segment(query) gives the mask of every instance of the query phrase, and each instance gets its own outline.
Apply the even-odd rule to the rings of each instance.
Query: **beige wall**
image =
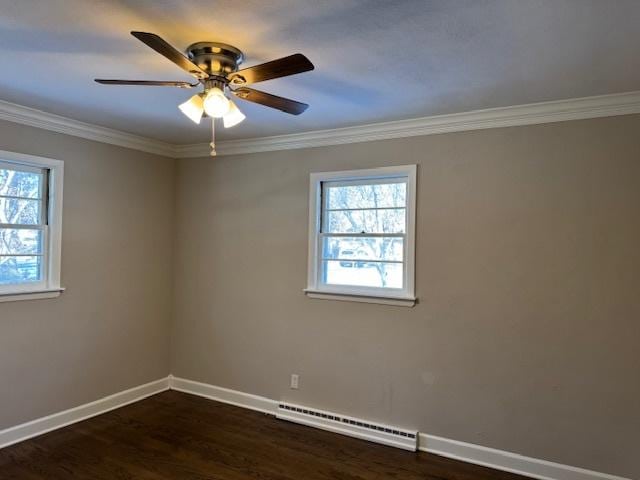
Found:
[[[6,122],[0,122],[0,149],[65,160],[62,266],[62,285],[68,289],[61,297],[54,299],[0,303],[0,429],[95,400],[104,396],[166,376],[169,372],[169,329],[171,310],[172,225],[174,206],[174,160]]]
[[[428,433],[634,478],[640,477],[638,434],[640,430],[640,301],[640,115],[463,133],[322,148],[180,161],[174,185],[174,160],[0,121],[0,149],[65,159],[62,281],[67,290],[59,299],[0,303],[0,429],[72,407],[173,373],[178,376],[417,429]],[[312,172],[411,163],[419,163],[417,290],[420,302],[414,309],[309,299],[302,294],[306,279],[308,174]],[[172,226],[177,226],[174,299],[172,303]],[[300,391],[288,390],[289,373],[300,373]],[[174,309],[171,370],[169,361],[170,313]],[[174,186],[177,191],[177,211],[174,219]]]
[[[640,180],[640,115],[470,132],[331,147],[179,161],[177,185],[177,241],[172,373],[178,376],[417,429],[432,434],[634,478],[640,477]],[[306,279],[309,172],[419,163],[417,291],[421,303],[410,308],[308,299],[302,294]],[[289,374],[300,373],[300,391],[288,390]]]

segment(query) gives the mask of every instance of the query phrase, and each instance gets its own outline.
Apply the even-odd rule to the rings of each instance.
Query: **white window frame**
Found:
[[[415,241],[416,207],[416,165],[404,165],[367,169],[330,172],[311,173],[310,178],[309,203],[309,231],[307,288],[303,290],[309,298],[314,298],[384,304],[402,306],[412,306],[416,303],[415,290]],[[404,250],[404,289],[364,287],[341,285],[326,285],[320,280],[321,270],[321,260],[322,184],[326,182],[353,181],[374,181],[378,179],[402,178],[407,180],[406,205],[407,226]]]
[[[0,150],[0,163],[8,168],[25,169],[29,168],[48,169],[47,208],[48,221],[43,230],[43,242],[44,246],[43,257],[43,280],[39,282],[0,286],[0,302],[23,300],[29,300],[58,297],[63,290],[60,281],[62,234],[62,212],[64,165],[64,161],[42,157]]]

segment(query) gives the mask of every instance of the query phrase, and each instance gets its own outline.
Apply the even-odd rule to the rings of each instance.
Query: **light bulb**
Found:
[[[179,108],[182,112],[185,115],[195,123],[199,124],[204,112],[203,101],[201,95],[197,94],[192,97],[187,101],[179,106]]]
[[[230,102],[225,96],[222,90],[216,87],[210,89],[204,99],[204,110],[210,117],[219,118],[224,116],[229,110],[230,106]]]
[[[242,122],[246,117],[239,109],[233,101],[229,100],[230,107],[228,112],[223,116],[223,123],[225,128],[229,128],[234,126]]]

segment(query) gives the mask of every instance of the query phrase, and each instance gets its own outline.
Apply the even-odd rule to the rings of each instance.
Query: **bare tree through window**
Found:
[[[334,282],[347,284],[361,281],[370,286],[402,288],[402,271],[404,235],[406,230],[406,183],[388,180],[379,182],[368,183],[356,182],[352,184],[345,183],[327,184],[323,190],[325,203],[323,223],[325,233],[323,251],[327,272],[333,273]],[[349,268],[359,270],[359,275],[349,275]]]
[[[43,173],[17,170],[0,166],[0,284],[20,283],[40,280],[42,245],[42,236],[41,221],[43,204],[41,197],[42,193]]]

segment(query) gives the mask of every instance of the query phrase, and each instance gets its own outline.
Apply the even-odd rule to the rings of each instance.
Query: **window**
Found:
[[[60,237],[63,163],[59,161],[26,155],[0,151],[0,301],[41,298],[47,298],[59,295],[61,290],[60,285]]]
[[[309,267],[307,295],[314,298],[326,298],[412,306],[415,302],[414,283],[414,250],[416,166],[402,166],[353,171],[311,174],[310,203]]]

